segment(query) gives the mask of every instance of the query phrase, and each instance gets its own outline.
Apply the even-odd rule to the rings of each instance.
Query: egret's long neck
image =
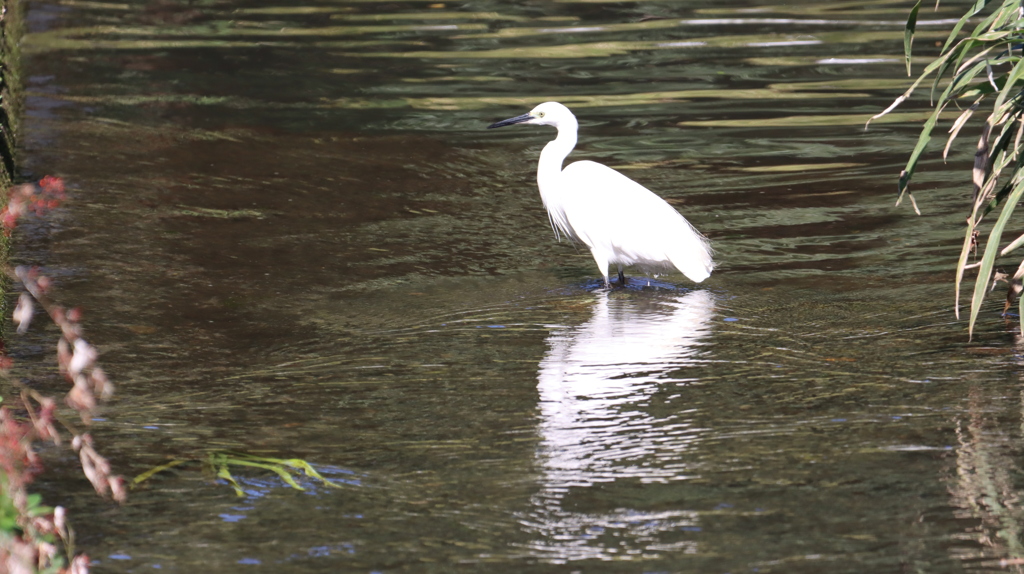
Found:
[[[558,136],[546,145],[541,153],[538,165],[537,178],[541,194],[547,204],[547,193],[554,191],[553,185],[561,172],[564,159],[573,149],[577,141],[577,122],[572,122],[558,125]]]

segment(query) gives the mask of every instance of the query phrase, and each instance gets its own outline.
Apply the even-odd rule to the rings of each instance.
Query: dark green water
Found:
[[[87,329],[119,391],[93,428],[99,448],[129,478],[170,460],[220,449],[309,460],[343,488],[306,481],[298,492],[270,472],[238,470],[246,497],[188,466],[154,476],[121,507],[98,500],[66,452],[47,452],[51,469],[39,485],[51,502],[67,506],[95,572],[917,572],[1016,571],[999,560],[1022,558],[1022,343],[1015,318],[1001,319],[999,294],[985,308],[973,343],[952,313],[952,276],[969,189],[972,131],[944,167],[934,152],[914,181],[924,216],[894,205],[896,178],[915,140],[924,102],[910,103],[894,123],[862,124],[905,88],[901,33],[910,2],[402,2],[268,3],[263,1],[118,3],[39,0],[28,3],[23,69],[28,89],[21,155],[24,176],[61,175],[72,189],[67,207],[19,231],[16,257],[56,277],[60,301],[85,308]],[[714,241],[719,268],[697,290],[678,274],[659,278],[649,287],[604,292],[589,254],[554,240],[534,185],[535,160],[554,131],[540,127],[483,128],[549,99],[569,104],[581,121],[580,146],[572,157],[611,164],[665,197]],[[11,344],[40,388],[57,392],[61,384],[48,370],[52,332],[38,331]],[[966,3],[944,2],[940,11],[922,10],[917,53],[926,58]]]

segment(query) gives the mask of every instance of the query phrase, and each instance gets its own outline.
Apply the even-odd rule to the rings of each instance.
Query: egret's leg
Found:
[[[619,280],[621,286],[625,286],[626,282],[626,279],[623,272],[623,268],[622,264],[617,266],[618,270],[618,274]]]

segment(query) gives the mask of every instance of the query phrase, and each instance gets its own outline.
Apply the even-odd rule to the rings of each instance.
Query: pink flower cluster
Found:
[[[56,177],[46,176],[36,184],[24,184],[13,187],[8,191],[8,203],[0,212],[0,223],[3,227],[5,235],[10,235],[21,217],[30,213],[40,216],[57,207],[66,199],[66,195],[63,179]]]
[[[18,536],[0,536],[0,572],[24,573],[29,574],[40,571],[57,571],[63,574],[88,574],[89,560],[83,553],[72,557],[71,544],[73,534],[66,522],[65,511],[60,506],[46,513],[32,503],[26,487],[42,469],[34,448],[36,440],[62,445],[62,434],[55,424],[60,423],[71,437],[71,446],[78,455],[84,474],[100,495],[123,503],[128,493],[123,478],[112,474],[109,462],[98,453],[89,434],[78,432],[59,418],[57,401],[25,386],[13,377],[8,377],[12,385],[21,388],[22,414],[16,415],[14,406],[0,407],[0,505],[3,497],[9,498],[17,514]],[[49,298],[54,283],[37,268],[4,269],[7,275],[21,283],[25,290],[20,296],[12,316],[20,334],[28,330],[38,305],[61,331],[56,350],[60,372],[71,387],[63,401],[79,415],[84,424],[89,424],[99,401],[107,399],[113,394],[113,385],[97,362],[99,353],[83,336],[80,309],[70,309],[54,304]],[[59,206],[66,198],[63,180],[47,176],[37,183],[14,186],[8,193],[8,203],[0,212],[0,224],[5,235],[10,236],[21,217],[31,214],[40,216]],[[8,373],[13,364],[0,343],[0,374]],[[56,540],[63,542],[69,562],[64,562],[55,545]]]

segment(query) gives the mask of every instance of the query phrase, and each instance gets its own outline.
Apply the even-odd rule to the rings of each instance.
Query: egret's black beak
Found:
[[[507,119],[491,124],[487,129],[497,128],[521,123],[526,122],[534,118],[528,113],[515,117]]]

